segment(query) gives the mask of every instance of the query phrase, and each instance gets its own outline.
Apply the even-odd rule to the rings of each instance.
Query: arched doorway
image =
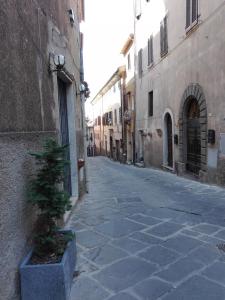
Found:
[[[200,175],[200,171],[207,172],[207,109],[205,97],[202,89],[199,84],[190,84],[184,92],[183,97],[181,103],[179,115],[179,148],[180,158],[178,164],[178,172],[181,174],[186,171],[192,172],[194,174]]]
[[[172,120],[171,115],[168,113],[167,112],[164,118],[164,164],[169,167],[173,168],[173,135]]]
[[[187,108],[187,161],[186,166],[187,170],[195,174],[199,174],[199,172],[201,168],[201,140],[200,119],[200,109],[197,101],[194,97],[188,101]]]

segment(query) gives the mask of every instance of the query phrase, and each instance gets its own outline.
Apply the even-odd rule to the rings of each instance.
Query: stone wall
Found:
[[[0,47],[1,65],[0,98],[1,105],[0,114],[0,201],[1,205],[0,216],[0,251],[1,255],[0,270],[0,299],[9,300],[19,299],[18,265],[30,246],[29,241],[32,235],[35,218],[33,210],[27,203],[26,193],[28,180],[35,170],[34,165],[34,160],[28,155],[28,151],[40,149],[45,139],[50,136],[59,137],[59,117],[58,102],[57,73],[49,73],[49,52],[66,55],[66,68],[74,78],[72,97],[74,104],[73,118],[74,122],[70,128],[74,128],[74,143],[77,147],[76,151],[78,157],[83,156],[84,149],[83,144],[82,122],[80,98],[76,95],[80,82],[80,48],[79,19],[77,12],[79,1],[62,0],[21,0],[17,1],[11,0],[4,1],[0,5]],[[74,9],[76,18],[73,28],[69,22],[68,13],[69,7]],[[75,166],[75,175],[78,179]]]

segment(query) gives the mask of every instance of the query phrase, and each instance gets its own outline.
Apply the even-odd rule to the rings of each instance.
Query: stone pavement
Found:
[[[89,192],[78,205],[68,225],[76,230],[78,257],[76,269],[78,274],[74,279],[71,295],[71,300],[195,300],[225,300],[225,190],[221,188],[202,184],[154,169],[142,169],[113,162],[103,157],[89,158]]]

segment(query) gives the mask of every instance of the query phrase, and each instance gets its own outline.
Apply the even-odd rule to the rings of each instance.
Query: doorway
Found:
[[[67,145],[65,158],[66,160],[70,160],[70,154],[69,143],[70,145],[69,137],[68,120],[67,99],[67,84],[58,78],[58,89],[59,105],[60,125],[60,129],[61,145]],[[66,165],[64,169],[64,189],[70,196],[72,195],[71,174],[71,170],[70,165]]]
[[[164,165],[168,167],[173,168],[173,124],[172,119],[170,113],[167,112],[165,115],[164,120]]]
[[[200,109],[198,103],[196,99],[191,99],[189,102],[187,109],[187,158],[186,169],[190,172],[198,175],[201,168],[201,140],[200,117]]]

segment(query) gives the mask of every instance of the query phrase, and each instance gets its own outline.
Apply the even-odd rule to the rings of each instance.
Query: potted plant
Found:
[[[67,146],[61,146],[53,139],[48,139],[45,144],[43,152],[35,153],[29,153],[36,159],[37,167],[37,175],[30,181],[29,188],[29,202],[33,205],[38,208],[38,216],[36,230],[37,232],[34,238],[34,247],[30,253],[25,258],[20,267],[21,289],[22,300],[68,300],[76,261],[76,255],[75,234],[70,230],[60,230],[57,225],[58,221],[62,219],[65,212],[71,209],[69,196],[63,189],[64,171],[69,162],[65,160],[65,153]]]

